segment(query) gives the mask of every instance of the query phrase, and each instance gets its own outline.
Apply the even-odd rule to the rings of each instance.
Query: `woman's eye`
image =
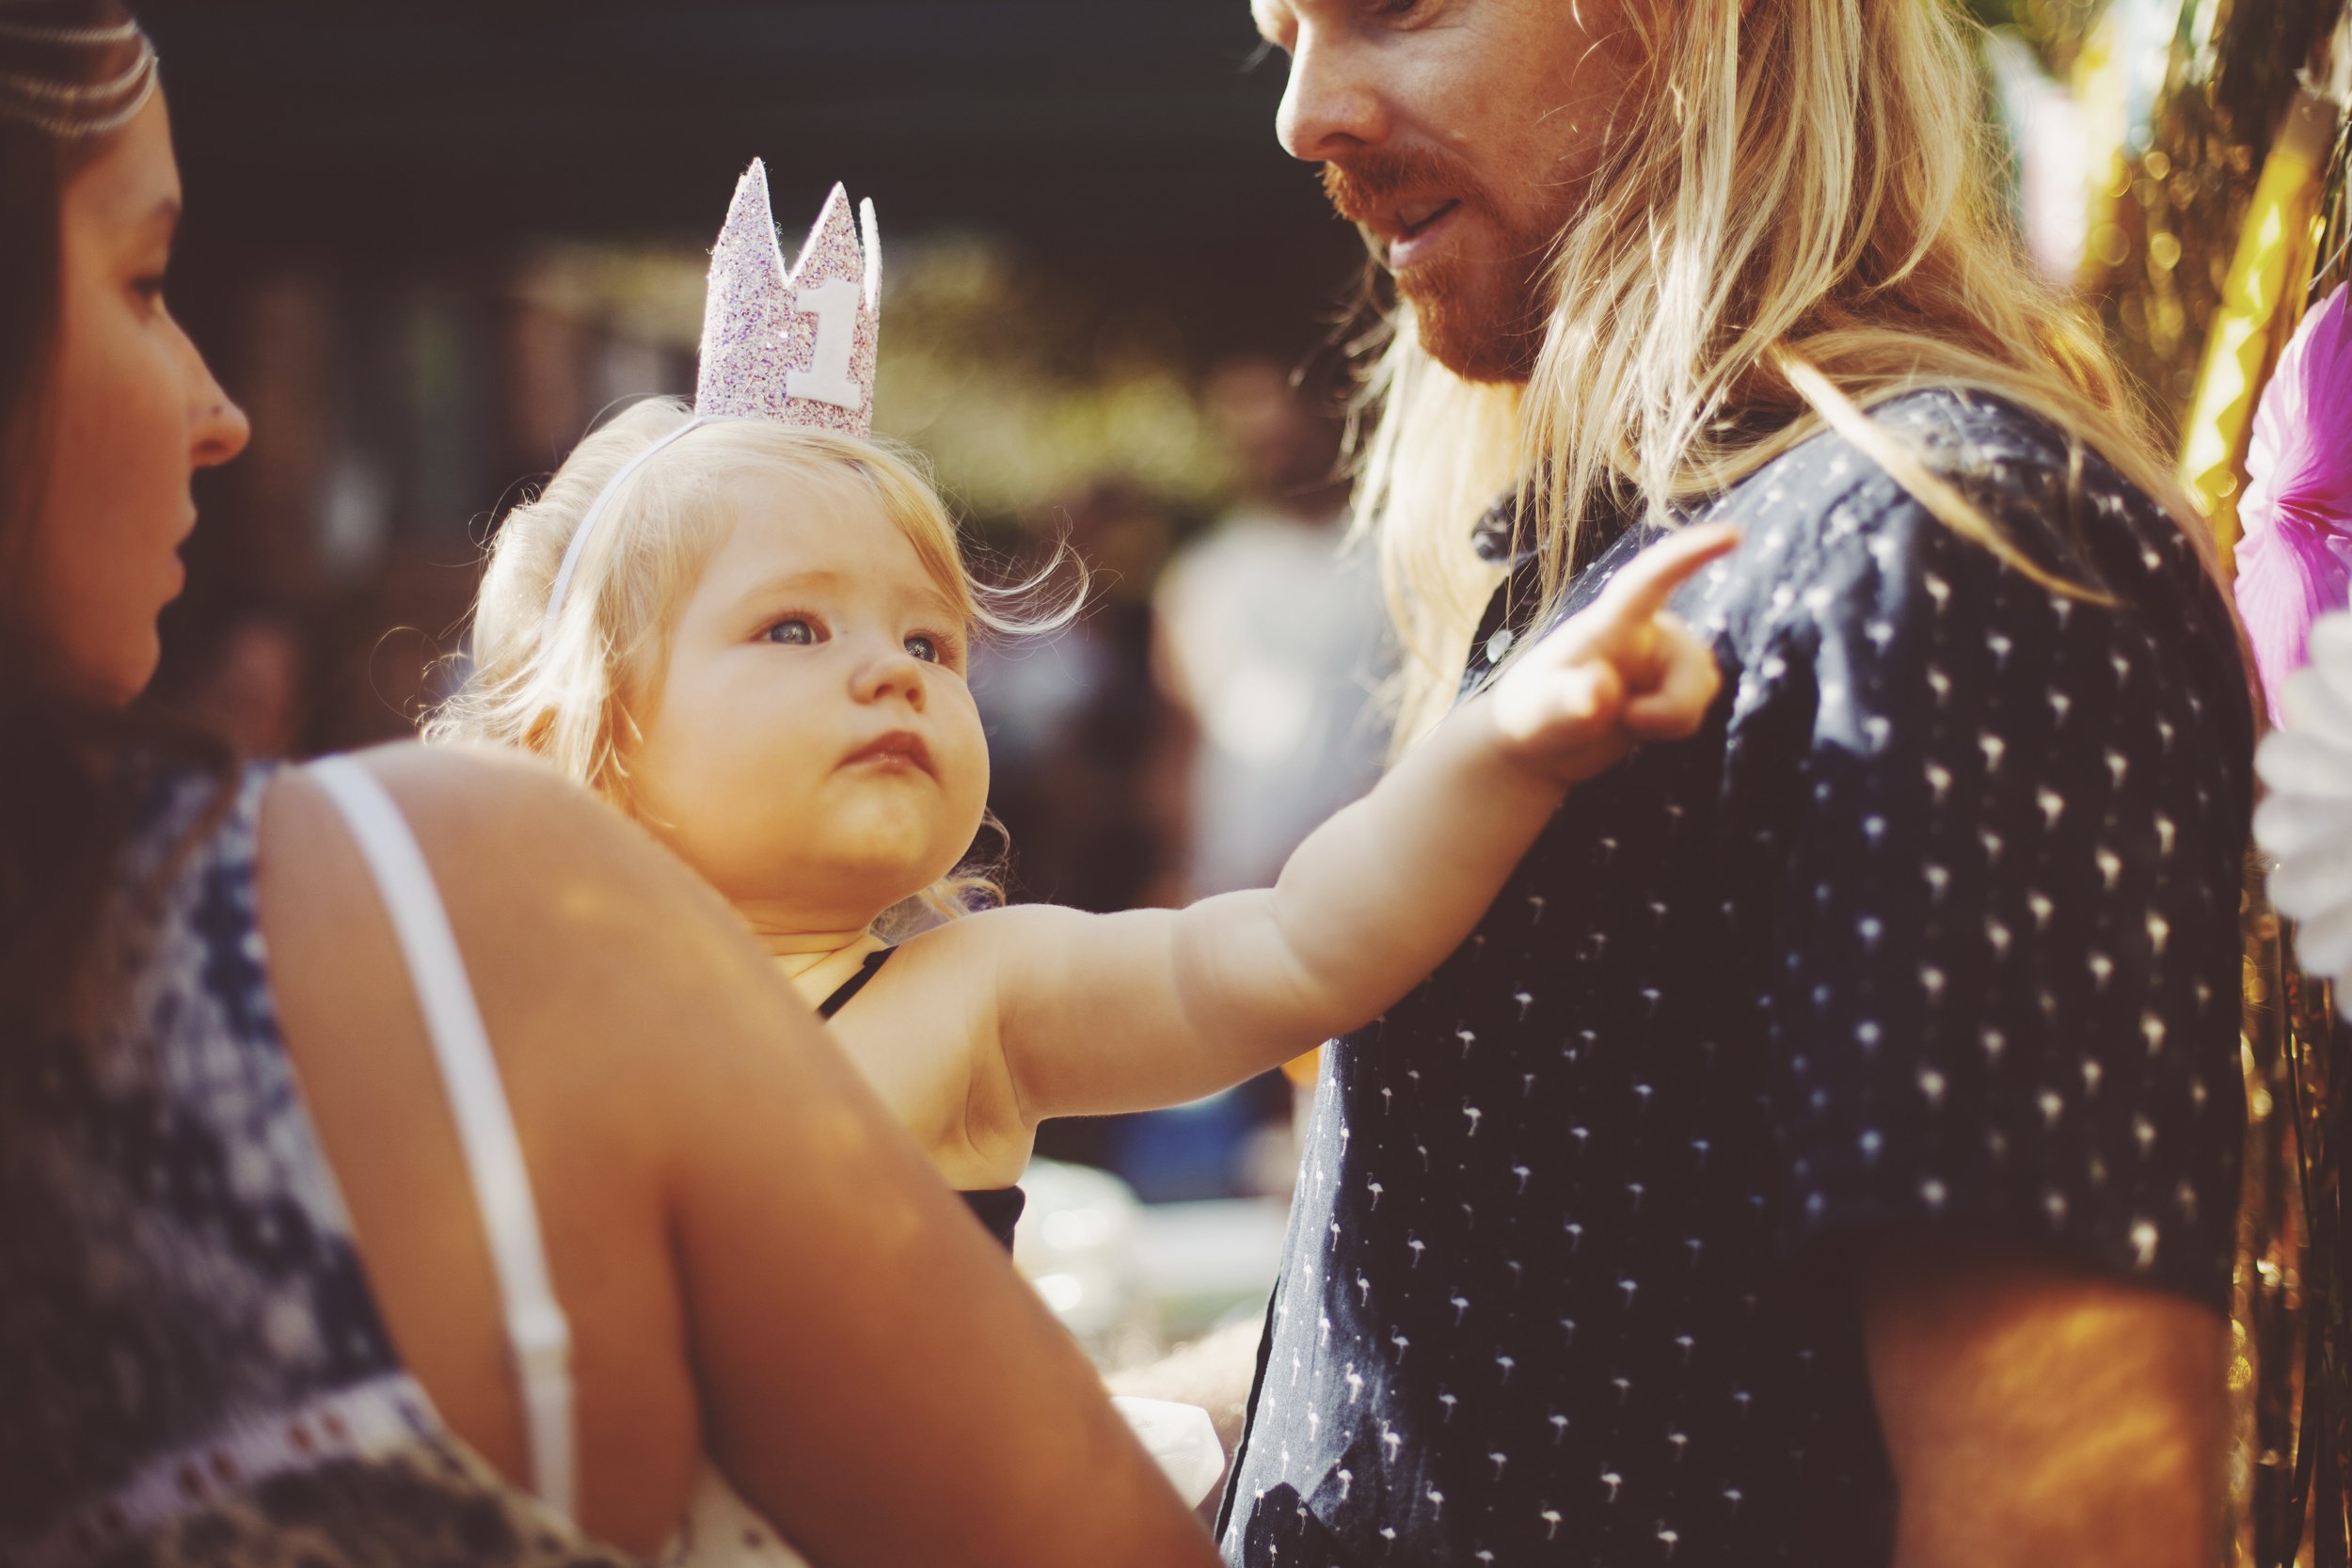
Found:
[[[165,291],[166,279],[162,273],[140,277],[133,279],[132,288],[135,293],[151,306],[160,301]]]
[[[904,647],[911,655],[919,660],[935,663],[942,662],[942,656],[937,643],[930,637],[918,634],[905,639]]]
[[[806,619],[795,617],[781,621],[769,627],[764,636],[766,641],[775,643],[801,645],[813,644],[820,641],[816,626]]]

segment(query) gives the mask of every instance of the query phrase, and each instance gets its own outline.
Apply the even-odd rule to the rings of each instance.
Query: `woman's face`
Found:
[[[110,706],[127,703],[146,686],[159,659],[156,617],[185,579],[176,550],[196,524],[190,482],[195,469],[226,462],[245,446],[249,431],[165,305],[162,287],[181,208],[181,185],[160,93],[63,190],[60,214],[59,328],[45,405],[48,463],[22,569],[6,587],[41,684]]]
[[[989,775],[985,737],[966,682],[965,630],[958,608],[932,579],[909,541],[862,485],[828,480],[761,481],[740,474],[724,484],[736,519],[679,611],[659,689],[633,703],[642,733],[626,756],[633,804],[649,828],[725,895],[762,935],[850,932],[952,869],[970,846],[985,807]]]

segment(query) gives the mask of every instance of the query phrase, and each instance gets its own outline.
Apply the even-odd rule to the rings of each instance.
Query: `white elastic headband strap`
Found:
[[[551,585],[542,630],[542,647],[551,644],[569,584],[589,538],[612,498],[648,461],[683,436],[712,420],[697,414],[651,444],[626,464],[602,489],[573,533]]]

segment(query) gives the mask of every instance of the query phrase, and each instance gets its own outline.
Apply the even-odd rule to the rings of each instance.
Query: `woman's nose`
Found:
[[[195,467],[210,467],[230,462],[246,448],[252,433],[246,414],[224,392],[196,347],[183,336],[189,392],[191,460]]]
[[[209,467],[227,463],[239,454],[249,442],[251,432],[250,420],[242,408],[222,394],[200,414],[196,424],[192,452],[195,467]]]
[[[1294,157],[1310,162],[1327,162],[1384,142],[1388,134],[1385,104],[1375,87],[1377,76],[1367,70],[1366,44],[1341,27],[1327,24],[1302,26],[1295,40],[1290,73],[1277,119],[1278,139]]]

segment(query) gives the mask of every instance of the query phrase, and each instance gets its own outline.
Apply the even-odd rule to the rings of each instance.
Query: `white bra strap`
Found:
[[[307,769],[337,806],[363,854],[395,929],[448,1094],[488,1241],[523,1401],[535,1492],[545,1504],[567,1518],[574,1517],[573,1395],[568,1323],[551,1291],[539,1222],[515,1124],[471,986],[430,869],[395,801],[371,771],[347,756],[316,761]]]

